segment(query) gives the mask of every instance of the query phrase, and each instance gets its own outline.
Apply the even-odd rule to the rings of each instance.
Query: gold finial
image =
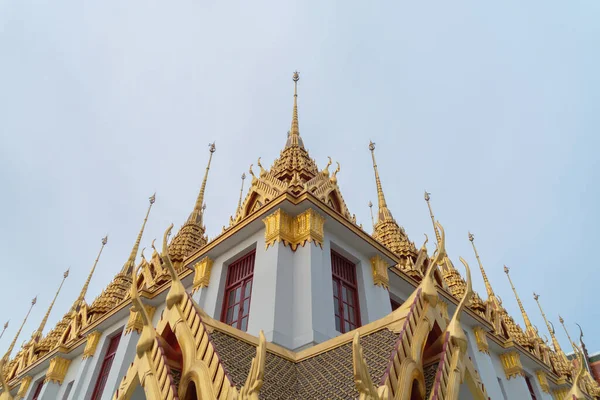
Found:
[[[78,311],[81,306],[85,300],[85,296],[87,292],[92,277],[104,247],[107,243],[108,237],[107,235],[101,239],[101,244],[102,242],[101,248],[98,254],[90,271],[82,289],[79,296],[75,302],[72,307],[72,311]]]
[[[524,320],[526,328],[526,331],[531,332],[529,333],[535,334],[536,331],[532,325],[528,316],[526,313],[522,303],[519,297],[511,279],[509,273],[509,269],[505,264],[504,269],[504,271],[508,278],[509,282],[517,300],[518,304]]]
[[[370,212],[372,223],[373,228],[375,225],[375,223],[372,209],[373,205],[371,201],[369,201],[368,205],[370,209]]]
[[[290,131],[288,133],[288,138],[286,143],[286,147],[300,147],[304,148],[302,140],[300,137],[298,117],[298,113],[297,98],[298,97],[297,90],[297,84],[299,80],[299,72],[295,71],[293,75],[294,87],[294,94],[293,111],[291,127]]]
[[[555,352],[560,353],[562,353],[562,350],[558,341],[555,335],[555,331],[553,326],[552,326],[551,322],[548,321],[539,301],[539,295],[534,292],[533,295],[534,298],[537,303],[551,337]]]
[[[43,319],[38,328],[32,335],[32,340],[39,341],[41,338],[46,324],[53,307],[65,281],[69,274],[69,269],[64,272],[62,281]]]
[[[374,153],[375,148],[375,144],[370,140],[369,146],[369,150],[371,151],[376,183],[378,198],[378,206],[379,210],[377,223],[388,220],[394,220],[390,211],[387,207],[381,183],[375,158]]]
[[[470,231],[468,234],[469,241],[473,244],[472,245],[483,277],[486,289],[488,296],[488,298],[494,298],[495,296],[486,274],[483,266],[474,243],[474,236]]]
[[[564,330],[569,340],[575,353],[577,353],[577,347],[575,343],[572,340],[564,323],[564,319],[559,315],[559,321],[563,327]]]
[[[466,306],[473,293],[470,269],[468,264],[462,257],[458,257],[465,267],[466,273],[466,287],[464,295],[456,309],[454,314],[447,328],[447,332],[449,332],[452,340],[458,345],[464,355],[467,349],[467,338],[460,324],[460,318],[463,310]]]
[[[213,154],[216,150],[215,142],[209,144],[209,150],[210,154],[201,186],[194,208],[188,219],[188,221],[202,226],[203,216],[203,209],[205,190],[208,176]]]
[[[237,213],[239,213],[241,211],[242,195],[243,197],[244,182],[246,178],[246,174],[244,172],[241,177],[242,182],[241,185],[240,193],[238,203],[237,209]]]
[[[8,321],[4,324],[2,332],[0,333],[0,337],[1,339],[4,333],[8,327],[9,323],[9,321]]]
[[[125,274],[130,274],[132,268],[135,268],[135,261],[139,247],[143,234],[152,206],[155,202],[155,193],[149,199],[149,206],[146,214],[141,228],[128,259],[124,265],[121,272]]]
[[[3,361],[7,362],[19,336],[27,320],[34,305],[36,304],[37,300],[37,295],[31,302],[30,308],[29,309],[21,325],[9,347],[3,358]],[[2,373],[1,370],[0,373]]]
[[[435,223],[435,219],[430,202],[430,193],[426,191],[425,190],[424,198],[427,204],[434,229],[435,235],[438,242],[441,240],[439,232]]]

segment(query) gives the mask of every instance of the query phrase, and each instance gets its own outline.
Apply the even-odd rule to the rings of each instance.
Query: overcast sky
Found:
[[[6,349],[35,294],[40,296],[18,344],[37,328],[67,268],[72,270],[47,324],[47,333],[76,299],[106,233],[110,238],[86,297],[90,304],[125,263],[146,211],[148,196],[157,191],[157,198],[141,245],[149,247],[171,222],[180,227],[193,206],[207,161],[209,140],[217,144],[207,189],[205,220],[210,238],[217,235],[236,208],[241,176],[260,155],[267,168],[283,148],[291,118],[293,69],[300,69],[299,96],[300,132],[311,155],[324,168],[328,155],[342,164],[338,182],[348,206],[366,228],[370,224],[368,200],[377,201],[368,143],[373,139],[386,198],[395,217],[418,247],[432,228],[422,191],[431,192],[433,210],[446,229],[448,251],[456,266],[460,255],[478,267],[466,233],[471,230],[493,288],[518,323],[524,325],[502,266],[506,264],[530,317],[542,335],[548,333],[531,292],[536,291],[565,351],[571,349],[557,317],[562,314],[574,339],[578,337],[576,322],[582,325],[590,352],[600,350],[600,310],[597,305],[599,203],[600,5],[599,1],[407,2],[275,2],[159,1],[42,2],[0,1],[0,251],[2,255],[0,322],[12,320],[0,348]],[[486,298],[481,273],[473,270],[474,288]]]

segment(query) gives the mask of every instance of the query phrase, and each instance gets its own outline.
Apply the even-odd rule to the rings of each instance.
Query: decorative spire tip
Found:
[[[425,190],[424,194],[424,198],[426,202],[429,202],[430,198],[430,193]]]
[[[505,265],[504,266],[504,271],[508,276],[509,272],[509,268]]]
[[[293,81],[295,82],[299,81],[299,71],[295,70],[297,71],[294,71],[293,76]]]
[[[469,230],[468,235],[469,241],[473,242],[474,240],[474,236]]]

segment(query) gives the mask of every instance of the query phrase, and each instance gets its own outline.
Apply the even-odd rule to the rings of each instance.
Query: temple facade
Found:
[[[489,282],[472,233],[464,238],[472,242],[474,265],[446,253],[444,227],[434,216],[429,192],[424,195],[432,223],[431,243],[415,244],[393,215],[384,193],[373,142],[368,147],[372,159],[378,198],[371,228],[365,229],[347,207],[336,179],[342,168],[330,158],[321,167],[310,157],[300,134],[298,111],[298,73],[293,74],[294,89],[291,126],[282,150],[268,170],[257,159],[256,168],[250,167],[250,187],[244,192],[244,178],[237,207],[219,235],[208,241],[204,224],[204,200],[215,144],[210,145],[204,180],[190,215],[178,231],[169,226],[149,257],[137,254],[155,197],[151,196],[142,226],[127,260],[101,294],[89,304],[86,299],[87,289],[108,239],[102,239],[100,250],[79,295],[55,327],[44,333],[54,301],[50,304],[43,321],[21,348],[14,349],[27,317],[0,362],[0,400],[251,399],[438,399],[491,400],[536,399],[575,400],[600,398],[600,387],[593,377],[597,369],[583,345],[572,342],[573,354],[569,358],[556,338],[552,322],[545,317],[539,295],[535,296],[551,337],[545,341],[531,323],[518,295],[519,282],[512,282],[509,269],[505,267],[508,283]],[[510,285],[522,312],[516,319],[507,312],[494,289]],[[482,297],[472,290],[471,273],[482,273],[487,292]],[[69,272],[65,273],[55,296],[59,294]]]

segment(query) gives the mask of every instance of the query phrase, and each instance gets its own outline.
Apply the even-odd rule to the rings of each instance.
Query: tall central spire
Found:
[[[374,152],[375,148],[375,144],[371,140],[369,144],[369,149],[371,152],[376,183],[377,188],[378,202],[378,219],[377,224],[384,221],[393,220],[393,216],[387,206],[383,191],[375,157]]]
[[[9,321],[8,321],[4,324],[2,332],[0,333],[0,337],[1,339],[4,333],[8,327],[9,323]]]
[[[519,297],[516,290],[510,277],[509,271],[510,271],[508,267],[504,266],[504,271],[506,274],[508,278],[509,282],[517,300],[518,304],[524,320],[526,328],[526,332],[528,332],[535,335],[536,333],[535,329],[531,323],[529,318]]]
[[[209,144],[209,150],[210,154],[201,186],[194,208],[188,219],[188,222],[196,223],[197,224],[202,225],[203,219],[203,210],[205,190],[208,176],[213,154],[216,150],[215,142]]]
[[[46,324],[53,307],[65,281],[69,274],[69,270],[64,272],[62,281],[46,313],[37,330],[33,333],[32,338],[34,340],[39,341],[41,338]]]
[[[299,72],[295,71],[293,74],[294,87],[294,91],[293,112],[292,117],[291,128],[288,134],[288,138],[287,140],[286,147],[299,147],[304,148],[303,142],[300,136],[299,127],[298,110],[297,99],[298,95],[297,88],[297,84],[299,80]]]
[[[73,311],[77,311],[81,306],[85,300],[85,296],[87,292],[92,277],[95,271],[97,264],[102,253],[104,247],[107,243],[108,236],[105,236],[102,240],[101,248],[95,260],[92,268],[90,271],[82,289],[79,296],[73,305],[72,308]]]
[[[149,206],[141,228],[128,259],[125,263],[123,267],[121,272],[125,274],[129,274],[132,268],[135,268],[135,261],[143,234],[152,206],[155,201],[155,193],[149,199]]]
[[[538,306],[546,324],[548,330],[551,336],[555,352],[559,353],[563,353],[559,343],[555,335],[555,331],[553,327],[549,321],[548,321],[539,301],[539,295],[533,292],[533,296],[538,305]]]

